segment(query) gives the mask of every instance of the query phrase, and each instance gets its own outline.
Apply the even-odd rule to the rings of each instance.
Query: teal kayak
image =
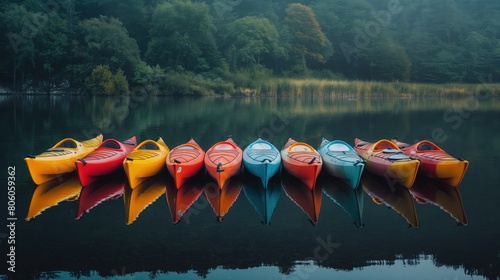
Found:
[[[272,177],[277,173],[280,167],[281,161],[280,152],[274,145],[267,141],[263,140],[259,138],[255,141],[246,147],[243,153],[243,162],[245,169],[249,171],[253,175],[261,179],[262,184],[264,188],[267,188],[269,180]]]
[[[354,189],[358,187],[364,167],[364,161],[350,145],[341,140],[330,141],[324,138],[323,139],[318,150],[318,151],[323,159],[326,171],[333,176],[344,180],[350,187]]]

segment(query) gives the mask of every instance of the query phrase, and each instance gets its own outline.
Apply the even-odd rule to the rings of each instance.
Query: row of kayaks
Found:
[[[123,169],[127,176],[129,185],[133,189],[149,178],[159,173],[166,168],[175,181],[175,187],[180,188],[189,179],[205,168],[207,173],[216,181],[219,188],[224,188],[228,180],[243,169],[260,179],[263,187],[267,188],[270,178],[277,174],[281,167],[304,183],[310,189],[314,189],[319,174],[323,167],[330,174],[343,180],[353,189],[358,187],[365,166],[370,173],[385,178],[390,184],[398,184],[411,189],[418,173],[426,177],[438,179],[455,188],[461,183],[468,166],[468,161],[450,155],[431,141],[426,140],[410,145],[394,139],[390,140],[384,139],[372,143],[356,138],[353,147],[341,140],[330,141],[323,139],[317,150],[305,142],[298,142],[290,137],[280,151],[270,142],[259,138],[242,150],[231,138],[215,143],[205,152],[193,139],[172,149],[168,147],[161,137],[154,140],[149,139],[138,144],[135,136],[123,141],[112,139],[103,140],[103,135],[97,137],[81,142],[68,138],[61,140],[51,148],[36,156],[31,155],[25,158],[31,177],[36,184],[41,184],[69,172],[77,171],[82,186],[87,186],[101,177]]]

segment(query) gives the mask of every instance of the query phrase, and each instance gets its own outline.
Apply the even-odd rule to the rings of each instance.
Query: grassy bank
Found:
[[[249,95],[268,95],[291,96],[333,96],[353,98],[381,96],[465,96],[474,93],[497,95],[500,91],[500,84],[455,84],[451,83],[447,84],[427,84],[417,83],[395,82],[359,81],[335,80],[309,79],[281,78],[269,78],[254,84],[255,88],[241,88],[236,90],[236,92]]]

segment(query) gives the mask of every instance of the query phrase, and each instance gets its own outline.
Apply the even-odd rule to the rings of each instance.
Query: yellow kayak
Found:
[[[94,138],[80,142],[72,138],[66,138],[60,141],[51,148],[38,155],[29,155],[25,158],[31,177],[35,184],[39,185],[56,178],[62,174],[72,172],[76,170],[75,160],[76,160],[85,156],[97,148],[102,143],[103,135],[101,134]]]
[[[128,156],[124,161],[123,165],[127,176],[130,187],[133,189],[150,177],[151,177],[159,173],[162,169],[166,168],[165,162],[170,150],[161,137],[155,140],[146,140],[139,144]]]

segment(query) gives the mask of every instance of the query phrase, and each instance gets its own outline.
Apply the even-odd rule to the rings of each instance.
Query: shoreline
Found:
[[[475,84],[465,83],[453,83],[437,84],[402,82],[387,82],[371,81],[349,80],[335,80],[308,78],[273,78],[275,77],[254,82],[258,84],[254,87],[235,87],[234,91],[215,93],[211,90],[207,90],[207,94],[195,94],[195,96],[271,96],[297,97],[308,96],[319,97],[324,96],[329,97],[350,98],[373,97],[461,97],[469,95],[472,93],[484,94],[488,93],[492,96],[497,96],[500,91],[500,83],[479,83]],[[66,95],[75,96],[94,96],[83,92],[80,89],[65,88],[59,88],[49,93],[45,91],[35,91],[32,89],[28,92],[15,91],[2,86],[3,91],[0,92],[0,96],[62,96]],[[190,94],[166,93],[157,91],[148,93],[147,86],[132,86],[130,92],[121,94],[107,95],[95,95],[98,96],[107,96],[134,95],[134,92],[142,91],[141,95],[162,96],[194,96]]]

